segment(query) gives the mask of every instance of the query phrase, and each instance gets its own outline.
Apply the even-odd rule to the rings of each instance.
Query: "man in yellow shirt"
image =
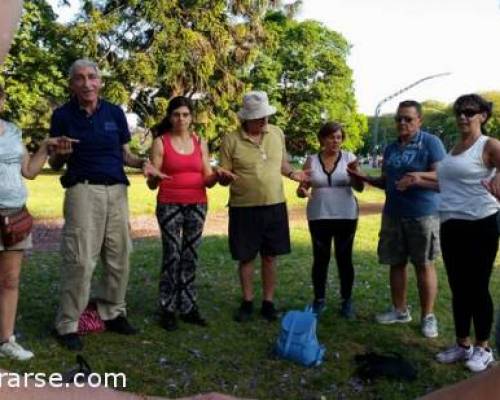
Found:
[[[273,302],[276,278],[275,271],[276,256],[290,253],[290,239],[287,212],[283,188],[282,175],[299,182],[309,179],[307,172],[292,169],[287,157],[284,134],[278,127],[268,124],[267,118],[276,112],[276,108],[269,105],[267,93],[255,91],[245,94],[243,101],[243,107],[238,113],[242,126],[240,131],[224,136],[220,152],[220,167],[235,174],[234,180],[227,175],[219,178],[222,185],[230,185],[229,212],[229,244],[232,257],[239,262],[239,272],[243,295],[243,300],[234,319],[239,322],[249,321],[253,312],[253,280],[254,260],[259,252],[261,258],[263,297],[261,315],[270,322],[276,320],[278,315]]]

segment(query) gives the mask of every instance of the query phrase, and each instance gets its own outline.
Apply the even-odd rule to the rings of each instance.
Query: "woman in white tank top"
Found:
[[[298,197],[308,197],[307,216],[313,249],[312,279],[314,288],[313,310],[318,314],[325,308],[325,296],[328,268],[331,254],[332,240],[335,246],[335,257],[339,275],[342,301],[340,315],[346,318],[354,318],[354,311],[351,298],[354,276],[354,271],[352,261],[352,251],[358,216],[358,207],[357,202],[353,194],[352,187],[360,192],[363,188],[363,183],[350,177],[347,172],[348,168],[357,168],[356,157],[351,153],[341,149],[345,136],[340,124],[331,121],[323,126],[318,135],[321,148],[319,153],[308,157],[303,170],[310,170],[310,181],[299,185],[297,192]]]
[[[476,372],[486,369],[494,360],[492,352],[488,345],[493,319],[493,305],[489,290],[489,283],[498,247],[498,228],[497,219],[499,204],[493,193],[499,194],[500,142],[483,134],[482,128],[491,115],[492,105],[480,96],[472,94],[459,97],[453,107],[460,136],[457,143],[438,166],[437,175],[441,198],[440,205],[442,254],[452,294],[452,304],[455,327],[456,343],[437,355],[437,360],[446,363],[464,360],[469,369]],[[470,330],[473,323],[475,331],[474,347],[470,338]]]

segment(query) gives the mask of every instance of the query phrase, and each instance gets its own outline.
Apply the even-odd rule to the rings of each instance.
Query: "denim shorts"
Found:
[[[406,264],[409,260],[416,266],[423,266],[431,263],[439,256],[440,252],[439,231],[440,221],[438,216],[434,215],[419,217],[394,217],[383,214],[381,228],[379,235],[378,252],[379,261],[381,264],[396,265],[401,265]]]

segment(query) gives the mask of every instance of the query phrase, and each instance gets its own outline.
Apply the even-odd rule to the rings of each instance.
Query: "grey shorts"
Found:
[[[396,265],[406,264],[409,260],[416,266],[423,266],[428,264],[435,260],[440,254],[439,229],[440,220],[438,216],[434,215],[415,218],[413,217],[393,217],[383,214],[381,228],[379,235],[378,252],[379,261],[381,264]]]

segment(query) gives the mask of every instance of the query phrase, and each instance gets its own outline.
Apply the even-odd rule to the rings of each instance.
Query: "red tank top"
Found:
[[[199,139],[196,135],[192,135],[194,151],[190,154],[181,154],[175,150],[171,143],[171,138],[170,134],[166,133],[162,135],[163,151],[163,163],[161,169],[162,172],[172,177],[172,179],[165,179],[160,182],[158,196],[158,203],[169,204],[175,203],[186,204],[207,203],[206,191],[203,173],[203,166],[201,144]]]

